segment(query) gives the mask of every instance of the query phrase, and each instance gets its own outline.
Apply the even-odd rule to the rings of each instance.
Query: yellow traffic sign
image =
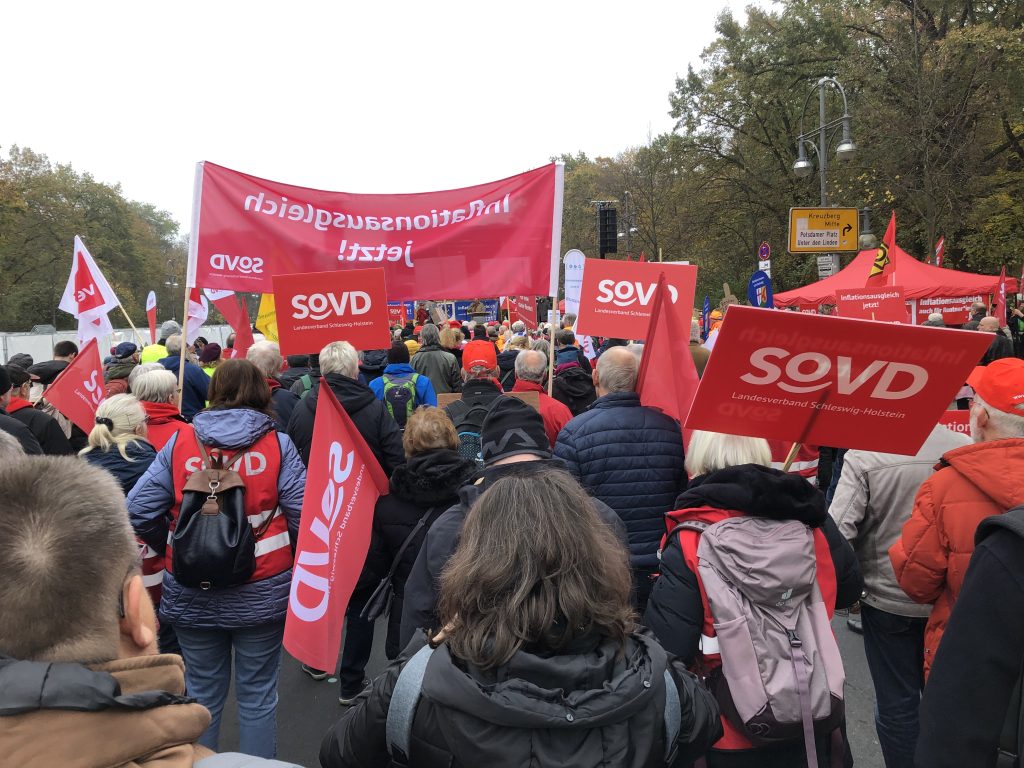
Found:
[[[858,241],[859,237],[858,208],[822,208],[790,208],[788,251],[792,253],[812,253],[855,252],[859,250]]]

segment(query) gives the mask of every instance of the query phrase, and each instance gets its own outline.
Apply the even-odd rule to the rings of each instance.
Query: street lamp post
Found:
[[[807,178],[813,171],[813,165],[807,156],[806,147],[811,147],[816,156],[819,171],[820,193],[820,206],[825,207],[829,206],[827,181],[829,132],[841,128],[841,139],[836,148],[836,156],[840,161],[847,162],[853,159],[857,149],[851,137],[851,121],[846,94],[839,81],[831,77],[823,77],[818,80],[816,87],[819,99],[819,126],[804,133],[804,118],[808,104],[815,92],[813,88],[805,100],[800,120],[800,135],[796,138],[798,156],[793,165],[793,172],[799,178]],[[826,90],[828,86],[834,87],[843,99],[843,115],[830,121],[826,121]],[[839,269],[838,254],[832,254],[832,268],[829,274],[834,274]],[[819,263],[819,277],[827,276],[823,272]],[[817,145],[812,139],[817,136]]]

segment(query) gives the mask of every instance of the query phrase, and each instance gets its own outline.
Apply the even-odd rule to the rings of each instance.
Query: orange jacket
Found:
[[[1011,438],[973,444],[945,453],[936,473],[923,483],[916,496],[912,515],[903,528],[901,537],[889,551],[896,578],[907,595],[917,602],[934,604],[925,632],[924,671],[927,676],[964,578],[974,547],[975,530],[984,518],[1002,513],[1024,502],[1024,438]]]

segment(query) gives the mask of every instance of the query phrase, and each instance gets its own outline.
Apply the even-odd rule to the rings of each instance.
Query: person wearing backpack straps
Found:
[[[454,424],[460,440],[460,454],[465,458],[476,460],[478,468],[484,467],[481,453],[480,432],[488,410],[495,400],[504,394],[497,379],[499,372],[496,357],[496,347],[489,341],[475,340],[467,343],[463,351],[463,381],[461,398],[445,407],[445,411]]]
[[[235,667],[234,681],[238,704],[241,751],[262,757],[275,757],[277,690],[285,616],[290,590],[294,546],[297,540],[305,483],[305,470],[292,439],[275,430],[270,390],[261,372],[248,360],[230,359],[217,367],[209,390],[209,407],[195,416],[192,431],[181,431],[171,438],[127,497],[128,516],[136,533],[149,547],[167,550],[159,620],[173,624],[185,661],[188,692],[211,711],[211,722],[199,743],[216,750],[221,716]],[[210,523],[217,520],[232,537],[225,536],[223,548],[237,553],[238,573],[202,572],[212,561],[211,556],[232,553],[202,548],[205,541],[188,535],[197,516]],[[206,477],[208,490],[194,491],[189,480]],[[214,474],[224,483],[214,488]]]
[[[1024,505],[984,519],[975,533],[976,545],[928,678],[920,708],[920,731],[914,765],[920,768],[960,768],[965,765],[989,768],[1020,768],[1024,763],[1024,707],[1022,703],[1022,671],[1024,667]]]
[[[437,397],[430,379],[417,373],[409,364],[408,348],[401,342],[394,342],[388,351],[387,364],[381,376],[370,381],[370,387],[377,399],[383,402],[389,414],[394,418],[400,429],[405,429],[408,419],[420,405],[437,406]]]
[[[598,518],[592,499],[576,484],[565,482],[564,474],[539,472],[530,476],[508,476],[493,484],[469,510],[458,547],[441,581],[441,615],[445,631],[418,635],[324,737],[319,758],[324,768],[378,768],[389,765],[508,768],[525,766],[635,768],[690,764],[721,734],[713,697],[636,622],[629,601],[631,580],[625,548]]]
[[[667,650],[685,659],[705,678],[722,706],[725,735],[706,756],[709,768],[733,767],[784,768],[853,764],[842,733],[844,670],[829,622],[836,607],[848,607],[860,597],[862,581],[856,556],[826,512],[822,493],[801,478],[770,468],[771,450],[763,439],[694,431],[685,463],[692,480],[667,516],[660,555],[661,574],[654,585],[644,621]],[[758,665],[757,658],[775,658],[776,664]]]

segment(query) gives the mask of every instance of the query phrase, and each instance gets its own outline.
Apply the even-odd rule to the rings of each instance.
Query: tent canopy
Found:
[[[998,293],[999,276],[989,276],[957,271],[930,265],[916,259],[896,245],[889,251],[894,270],[887,284],[902,286],[906,300],[934,297],[981,296]],[[775,294],[774,302],[777,307],[800,305],[834,304],[837,290],[863,289],[878,249],[861,250],[851,263],[835,275],[797,289]],[[1016,292],[1017,280],[1007,277],[1007,293]]]

